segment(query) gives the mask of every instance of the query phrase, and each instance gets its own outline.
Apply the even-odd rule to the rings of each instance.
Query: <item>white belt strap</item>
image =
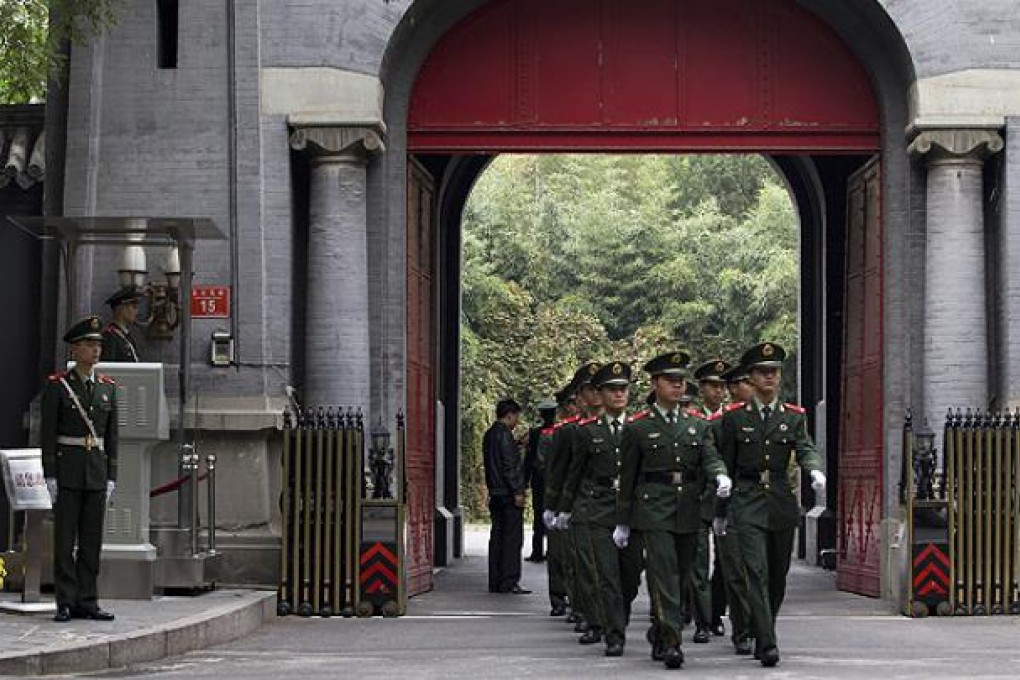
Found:
[[[103,449],[104,445],[104,438],[93,438],[89,436],[81,437],[57,436],[57,442],[59,445],[72,446],[80,446],[89,449]]]

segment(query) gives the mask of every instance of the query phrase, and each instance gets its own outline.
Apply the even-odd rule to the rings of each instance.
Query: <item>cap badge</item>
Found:
[[[771,344],[765,343],[762,348],[762,355],[766,357],[772,356],[774,352],[774,348]]]
[[[622,366],[621,364],[617,362],[618,363],[614,363],[611,370],[614,375],[618,375],[622,374]]]
[[[671,360],[673,364],[674,363],[678,364],[682,363],[681,355],[678,353],[676,353],[671,356]]]
[[[93,317],[90,321],[90,327],[94,330],[98,330],[100,327],[100,321],[97,317]]]
[[[725,368],[725,364],[722,362],[717,362],[715,366],[716,371],[721,373]]]

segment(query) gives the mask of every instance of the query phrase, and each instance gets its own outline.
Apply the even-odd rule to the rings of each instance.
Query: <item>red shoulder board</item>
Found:
[[[627,422],[632,423],[644,419],[650,415],[650,411],[646,409],[638,412],[628,417]]]
[[[746,405],[746,402],[735,402],[726,407],[725,412],[729,412],[741,409]]]
[[[796,404],[789,403],[785,403],[784,406],[786,408],[800,414],[806,414],[806,409]]]
[[[596,415],[595,417],[591,417],[578,421],[577,425],[582,426],[590,424],[598,421],[599,419]]]
[[[718,411],[707,417],[708,422],[709,421],[714,421],[720,419],[723,415],[724,411]]]
[[[110,385],[116,384],[114,379],[112,377],[102,374],[97,374],[97,378],[98,382],[106,384],[112,384]]]
[[[554,434],[557,426],[553,424],[553,426],[548,427],[541,430],[539,434],[546,436]]]
[[[51,381],[56,382],[70,374],[69,371],[61,371],[48,376],[48,380]]]
[[[702,412],[698,408],[691,407],[686,410],[687,415],[700,419],[705,420],[706,418]]]
[[[557,430],[568,424],[572,424],[580,420],[581,416],[576,414],[575,416],[571,416],[558,422],[553,425],[553,430]]]

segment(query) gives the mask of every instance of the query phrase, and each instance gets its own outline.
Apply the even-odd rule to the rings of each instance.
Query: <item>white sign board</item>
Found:
[[[43,472],[41,449],[10,449],[0,450],[0,458],[2,462],[4,482],[11,509],[15,511],[32,510],[47,510],[52,507]]]

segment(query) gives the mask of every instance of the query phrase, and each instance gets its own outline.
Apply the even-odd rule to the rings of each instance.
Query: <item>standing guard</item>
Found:
[[[74,368],[50,376],[43,390],[40,438],[45,479],[54,507],[54,574],[57,610],[54,620],[62,623],[77,617],[105,621],[114,620],[114,615],[100,608],[97,599],[97,586],[106,506],[114,490],[117,473],[118,434],[117,389],[113,379],[93,371],[101,356],[102,338],[100,317],[90,316],[71,326],[62,339],[70,345]]]
[[[106,301],[111,307],[113,318],[102,331],[102,360],[109,362],[137,362],[141,360],[130,334],[130,327],[137,321],[138,313],[138,304],[142,294],[135,286],[129,285],[119,290],[109,297]]]
[[[542,437],[544,432],[550,431],[555,421],[557,402],[547,399],[538,403],[536,408],[542,419],[542,424],[529,430],[524,466],[525,484],[532,490],[533,529],[531,554],[525,559],[530,562],[539,563],[546,561],[546,527],[543,521],[543,516],[545,509],[545,467],[551,436]]]
[[[715,479],[718,496],[728,497],[732,484],[717,454],[708,422],[679,409],[679,403],[685,391],[689,354],[678,351],[655,357],[643,367],[651,375],[656,401],[650,408],[632,417],[623,431],[621,477],[614,539],[621,548],[628,545],[631,528],[641,530],[645,543],[649,589],[657,623],[660,649],[653,648],[653,658],[662,658],[667,668],[674,669],[682,666],[684,658],[681,648],[684,585],[696,555],[698,531],[701,525],[700,498],[706,479]]]
[[[775,666],[780,660],[775,630],[775,620],[784,598],[795,530],[799,520],[800,508],[788,475],[788,462],[793,452],[801,469],[809,471],[816,494],[824,490],[825,476],[820,470],[820,460],[808,434],[805,409],[794,404],[780,403],[778,395],[782,377],[781,368],[786,352],[778,345],[766,342],[753,347],[744,353],[740,363],[747,367],[754,394],[752,401],[731,404],[720,421],[720,451],[727,468],[736,481],[736,489],[729,510],[730,523],[738,532],[743,561],[749,580],[751,625],[756,639],[755,655],[765,667]]]

